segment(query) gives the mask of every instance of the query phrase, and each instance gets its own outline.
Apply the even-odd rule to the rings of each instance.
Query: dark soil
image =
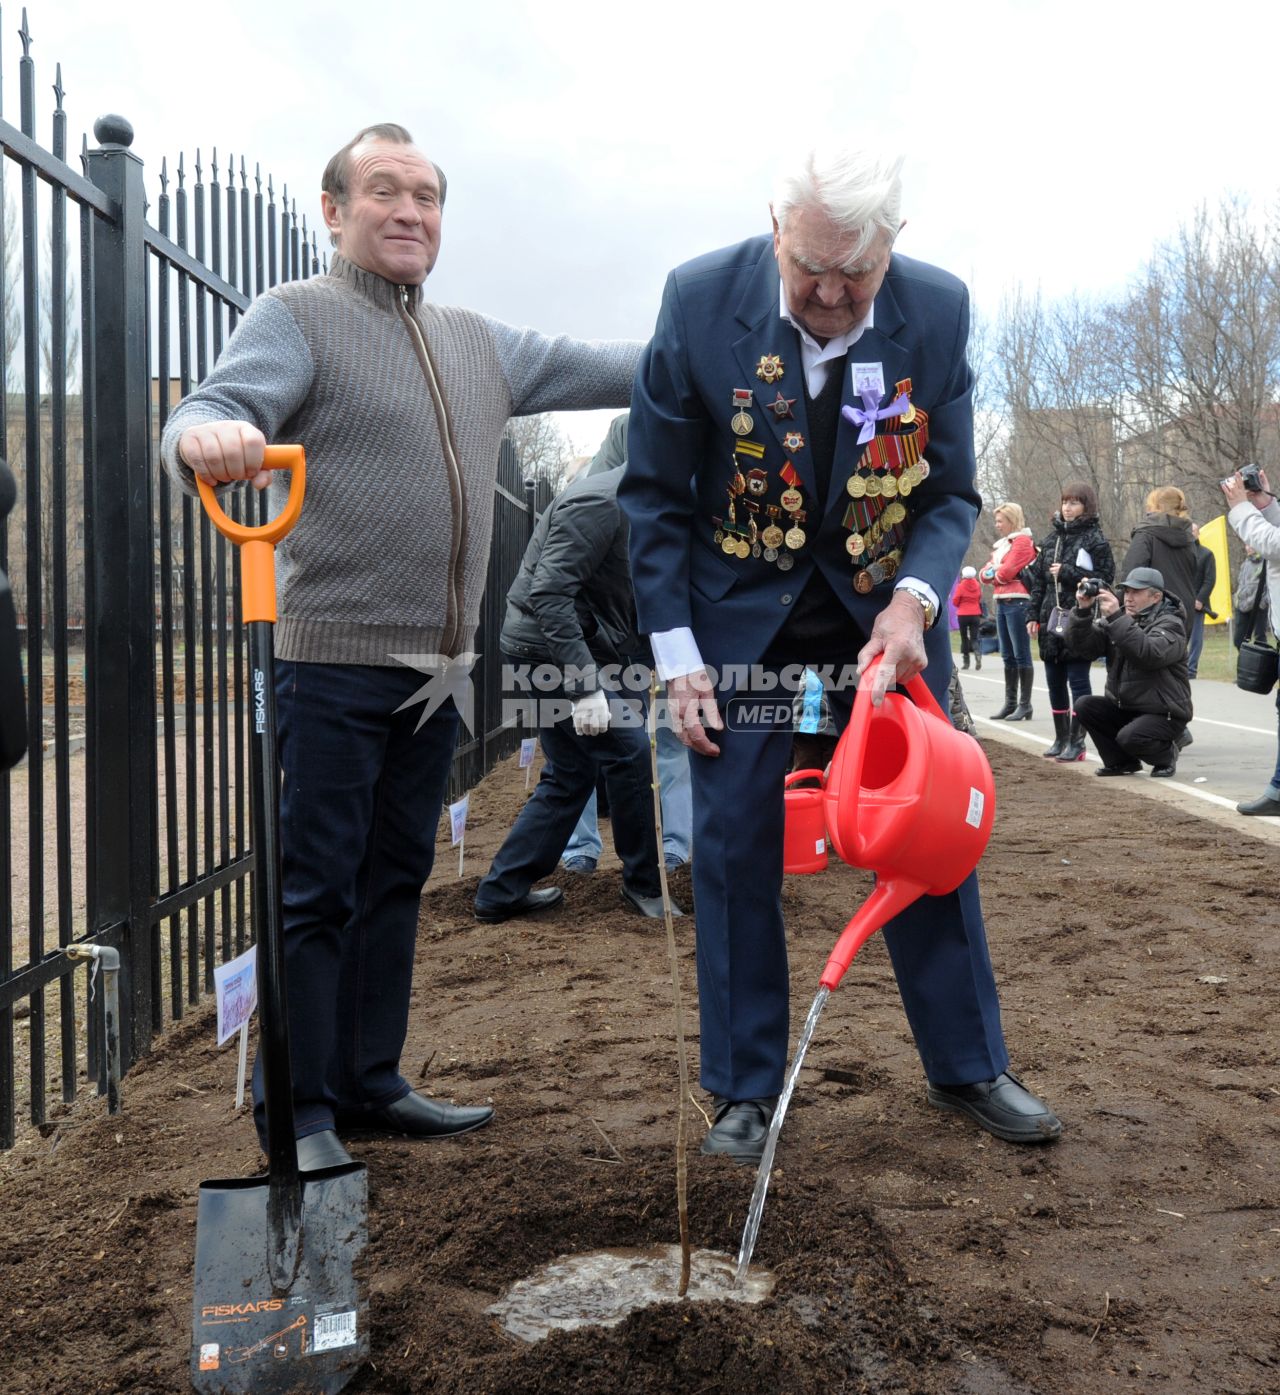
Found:
[[[982,875],[989,930],[1015,1066],[1062,1114],[1066,1136],[1049,1150],[1015,1149],[929,1107],[882,943],[871,940],[826,1008],[784,1130],[756,1257],[778,1277],[764,1306],[662,1304],[615,1328],[562,1334],[528,1347],[506,1336],[483,1311],[504,1286],[564,1252],[677,1240],[674,1142],[677,1078],[664,929],[621,911],[617,869],[565,880],[566,906],[541,919],[484,927],[470,917],[475,882],[524,798],[523,775],[508,761],[473,793],[464,879],[445,835],[424,906],[406,1074],[440,1096],[498,1107],[489,1130],[442,1144],[353,1143],[369,1167],[372,1361],[349,1388],[364,1392],[538,1393],[891,1392],[1084,1395],[1140,1390],[1260,1395],[1280,1391],[1280,1044],[1277,1033],[1279,880],[1268,844],[993,745],[1000,811]],[[0,1162],[0,1388],[6,1395],[186,1390],[196,1201],[200,1179],[254,1172],[259,1162],[249,1120],[232,1115],[235,1048],[215,1049],[207,1010],[181,1023],[125,1082],[125,1113],[112,1120],[93,1096]],[[785,893],[792,944],[794,1026],[802,1023],[833,940],[869,888],[866,875],[834,865],[823,875],[788,879]],[[693,1244],[735,1251],[755,1173],[696,1153],[704,1125],[691,1110],[689,1192]],[[692,918],[678,924],[691,1051],[696,1061]]]

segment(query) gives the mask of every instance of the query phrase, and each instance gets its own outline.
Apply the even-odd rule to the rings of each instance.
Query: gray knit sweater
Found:
[[[501,437],[510,416],[627,405],[642,344],[624,341],[586,342],[513,328],[475,312],[426,303],[419,287],[399,287],[336,255],[329,275],[275,287],[252,304],[205,381],[173,411],[162,437],[163,464],[188,492],[195,490],[191,471],[177,459],[177,439],[187,427],[224,418],[250,420],[273,442],[303,444],[307,458],[307,493],[299,524],[277,550],[277,655],[294,661],[390,665],[394,653],[459,655],[472,647],[488,565],[497,461]],[[288,479],[272,479],[272,513],[283,505]]]

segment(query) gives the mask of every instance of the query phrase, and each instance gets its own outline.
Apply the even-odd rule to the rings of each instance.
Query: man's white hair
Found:
[[[813,209],[826,215],[840,230],[859,239],[852,255],[860,257],[883,231],[892,243],[901,225],[901,169],[904,157],[846,148],[810,150],[799,168],[779,179],[772,207],[780,228],[785,228],[788,216],[795,210]]]

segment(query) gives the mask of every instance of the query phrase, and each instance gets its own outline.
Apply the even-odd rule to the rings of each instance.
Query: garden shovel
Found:
[[[305,458],[301,446],[280,446],[267,448],[266,468],[292,470],[288,500],[280,516],[260,527],[243,526],[226,517],[210,487],[199,481],[202,503],[218,531],[240,549],[243,612],[249,635],[251,837],[256,856],[251,905],[257,936],[257,977],[268,1140],[268,1176],[202,1182],[198,1201],[191,1368],[196,1391],[289,1395],[340,1391],[369,1355],[367,1298],[353,1271],[367,1241],[367,1174],[360,1162],[302,1175],[296,1150],[283,958],[278,766],[276,749],[272,628],[275,622],[274,546],[298,521],[305,487]]]

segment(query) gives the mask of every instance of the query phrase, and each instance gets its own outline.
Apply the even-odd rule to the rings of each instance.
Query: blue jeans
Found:
[[[692,801],[688,750],[666,723],[659,725],[657,740],[657,759],[661,797],[663,829],[663,850],[665,858],[683,863],[689,860],[692,834]],[[594,789],[565,848],[562,859],[585,858],[594,863],[599,859],[603,846],[598,825],[596,793]]]
[[[1073,659],[1065,661],[1053,661],[1043,660],[1051,708],[1054,712],[1064,712],[1072,709],[1081,697],[1091,695],[1090,662],[1082,659]]]
[[[281,818],[285,968],[297,1136],[333,1128],[335,1108],[393,1103],[411,1090],[397,1068],[406,1035],[421,891],[429,875],[457,732],[459,716],[450,700],[415,731],[422,708],[396,712],[423,684],[423,675],[408,668],[276,662],[278,745],[282,775]],[[255,1122],[263,1138],[265,1123],[260,1057],[254,1071]]]
[[[1001,656],[1005,667],[1030,668],[1032,664],[1030,637],[1026,628],[1030,610],[1029,599],[996,600],[997,630]]]
[[[1192,611],[1187,663],[1188,667],[1188,677],[1194,679],[1197,675],[1199,658],[1203,647],[1206,616],[1204,611]]]

